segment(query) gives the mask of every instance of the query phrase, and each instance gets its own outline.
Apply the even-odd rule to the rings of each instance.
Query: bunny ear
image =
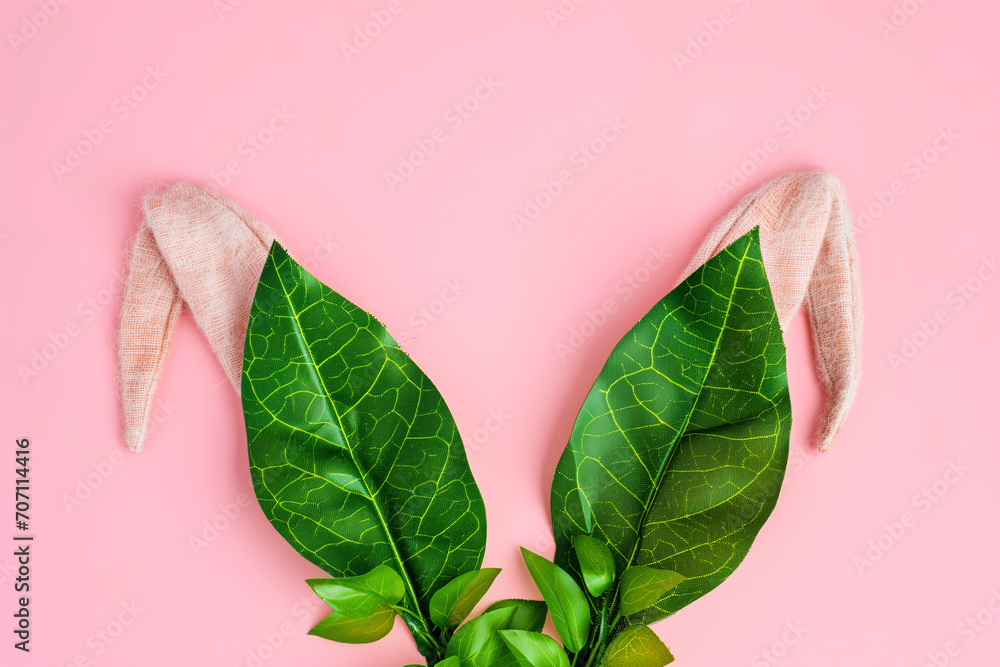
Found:
[[[171,335],[182,301],[186,303],[234,387],[239,392],[245,335],[254,293],[274,235],[269,228],[240,206],[218,194],[194,184],[181,182],[162,193],[148,193],[143,200],[145,219],[133,249],[123,303],[119,338],[120,378],[126,444],[136,452],[141,449],[157,381],[167,353]]]
[[[860,378],[861,339],[863,321],[857,256],[844,189],[834,175],[820,172],[794,172],[777,177],[746,196],[718,223],[701,245],[684,273],[685,279],[713,256],[756,226],[760,227],[761,252],[782,329],[786,330],[792,318],[804,301],[809,313],[819,374],[827,393],[827,402],[817,437],[817,447],[824,452],[832,445],[854,397]]]
[[[121,313],[118,345],[119,355],[119,379],[123,414],[125,443],[134,451],[141,451],[153,402],[153,393],[164,363],[175,325],[183,304],[168,268],[160,253],[150,226],[143,223],[131,249],[128,264],[128,274]]]

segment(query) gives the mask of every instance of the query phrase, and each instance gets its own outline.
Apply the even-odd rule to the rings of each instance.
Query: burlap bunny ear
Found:
[[[156,386],[182,304],[186,303],[238,393],[240,386],[245,335],[254,294],[270,246],[275,237],[271,230],[240,206],[210,190],[183,181],[162,193],[148,193],[142,200],[144,219],[130,254],[119,331],[119,378],[124,424],[124,438],[130,450],[141,451]]]
[[[827,402],[817,435],[817,445],[821,452],[828,450],[835,440],[855,395],[860,377],[862,315],[859,270],[850,217],[843,188],[835,176],[820,172],[799,172],[785,174],[766,183],[743,198],[714,228],[699,248],[684,274],[685,279],[711,257],[759,224],[762,256],[782,329],[786,330],[793,316],[804,302],[810,318],[818,371],[827,393]]]
[[[119,335],[120,384],[126,444],[135,451],[141,450],[153,401],[153,396],[182,304],[186,303],[238,393],[240,388],[244,340],[254,293],[274,234],[269,228],[238,205],[209,190],[184,181],[161,194],[149,194],[142,200],[145,217],[131,253]],[[834,176],[816,172],[788,173],[765,184],[745,198],[717,224],[696,253],[683,277],[690,275],[708,259],[755,226],[760,226],[762,255],[783,330],[804,301],[810,316],[819,373],[829,395],[817,446],[825,452],[833,442],[855,394],[859,379],[862,314],[856,253],[843,188]]]

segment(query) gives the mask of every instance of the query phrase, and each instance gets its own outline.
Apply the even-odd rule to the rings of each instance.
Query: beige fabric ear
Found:
[[[759,225],[762,256],[782,329],[786,330],[793,316],[804,302],[810,318],[818,373],[827,393],[827,402],[817,435],[817,447],[826,452],[834,442],[855,395],[860,377],[861,345],[863,320],[858,262],[844,189],[834,175],[820,172],[793,172],[775,178],[744,197],[713,229],[696,252],[684,274],[685,279],[710,258],[753,228]]]
[[[241,207],[213,191],[182,181],[162,193],[148,193],[143,199],[144,220],[131,252],[119,330],[119,378],[126,445],[136,452],[142,448],[155,391],[182,303],[186,303],[234,387],[239,391],[246,329],[255,290],[274,235],[270,229]]]
[[[239,392],[245,333],[254,294],[274,233],[240,206],[212,191],[184,181],[161,193],[150,193],[142,199],[145,218],[131,252],[119,333],[120,383],[126,444],[135,451],[141,450],[156,388],[182,302],[187,304],[234,387]],[[862,312],[857,257],[843,188],[834,176],[818,172],[800,172],[779,176],[745,197],[708,235],[683,276],[688,276],[712,256],[756,226],[760,226],[763,259],[783,331],[803,301],[809,311],[819,374],[829,394],[817,446],[824,452],[834,441],[856,392],[860,374]]]

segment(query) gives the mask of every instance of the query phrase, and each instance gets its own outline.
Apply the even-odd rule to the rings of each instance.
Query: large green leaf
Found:
[[[776,502],[787,460],[791,415],[785,368],[785,348],[760,253],[758,230],[754,229],[710,260],[651,309],[616,345],[584,403],[554,477],[551,504],[557,563],[581,578],[572,550],[573,536],[586,533],[610,545],[619,573],[636,564],[676,571],[687,578],[651,607],[625,620],[618,629],[632,623],[649,623],[665,617],[718,586],[742,560]]]
[[[485,549],[485,509],[452,416],[436,388],[375,318],[313,278],[275,242],[271,247],[253,302],[246,340],[242,388],[252,479],[260,507],[279,533],[306,558],[334,576],[358,576],[384,564],[399,572],[405,586],[404,604],[418,616],[403,619],[426,630],[430,598],[437,589],[460,574],[480,567]]]

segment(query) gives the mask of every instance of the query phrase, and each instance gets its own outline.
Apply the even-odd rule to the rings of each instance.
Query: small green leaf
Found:
[[[601,663],[601,667],[662,667],[674,661],[674,657],[656,634],[647,625],[632,625],[621,632],[610,644]]]
[[[619,590],[621,615],[627,616],[644,610],[656,603],[666,592],[686,579],[676,572],[643,566],[628,567],[623,573]]]
[[[449,657],[437,663],[436,667],[461,667],[461,663],[458,657]]]
[[[379,565],[368,573],[353,577],[309,579],[305,582],[334,610],[353,619],[360,619],[373,615],[380,605],[395,605],[405,596],[404,583],[396,571],[385,565]]]
[[[548,610],[544,602],[535,600],[506,599],[497,602],[488,607],[484,613],[507,607],[513,607],[517,610],[508,625],[512,629],[534,632],[540,632],[543,628]]]
[[[599,540],[583,534],[574,537],[573,542],[578,559],[580,563],[582,576],[587,589],[593,597],[598,597],[602,594],[613,584],[615,577],[615,564],[613,556],[608,546]]]
[[[374,614],[362,619],[355,619],[334,611],[323,620],[310,630],[308,634],[343,643],[362,644],[374,642],[384,637],[391,631],[396,613],[391,607],[384,605],[376,610]]]
[[[567,572],[550,561],[522,547],[521,551],[529,572],[542,595],[552,616],[555,628],[567,649],[573,653],[579,652],[586,643],[591,624],[590,607],[585,593]]]
[[[456,628],[465,620],[485,594],[501,571],[499,568],[484,568],[460,575],[438,590],[432,597],[430,603],[430,618],[436,626],[449,630]]]
[[[498,634],[498,630],[507,629],[516,611],[513,606],[486,613],[475,618],[459,628],[449,643],[445,657],[454,657],[460,660],[462,667],[493,667],[500,659],[506,648]]]
[[[520,667],[569,667],[569,662],[565,650],[553,639],[546,635],[535,632],[529,632],[517,630],[505,630],[500,632],[501,638],[516,658]]]

